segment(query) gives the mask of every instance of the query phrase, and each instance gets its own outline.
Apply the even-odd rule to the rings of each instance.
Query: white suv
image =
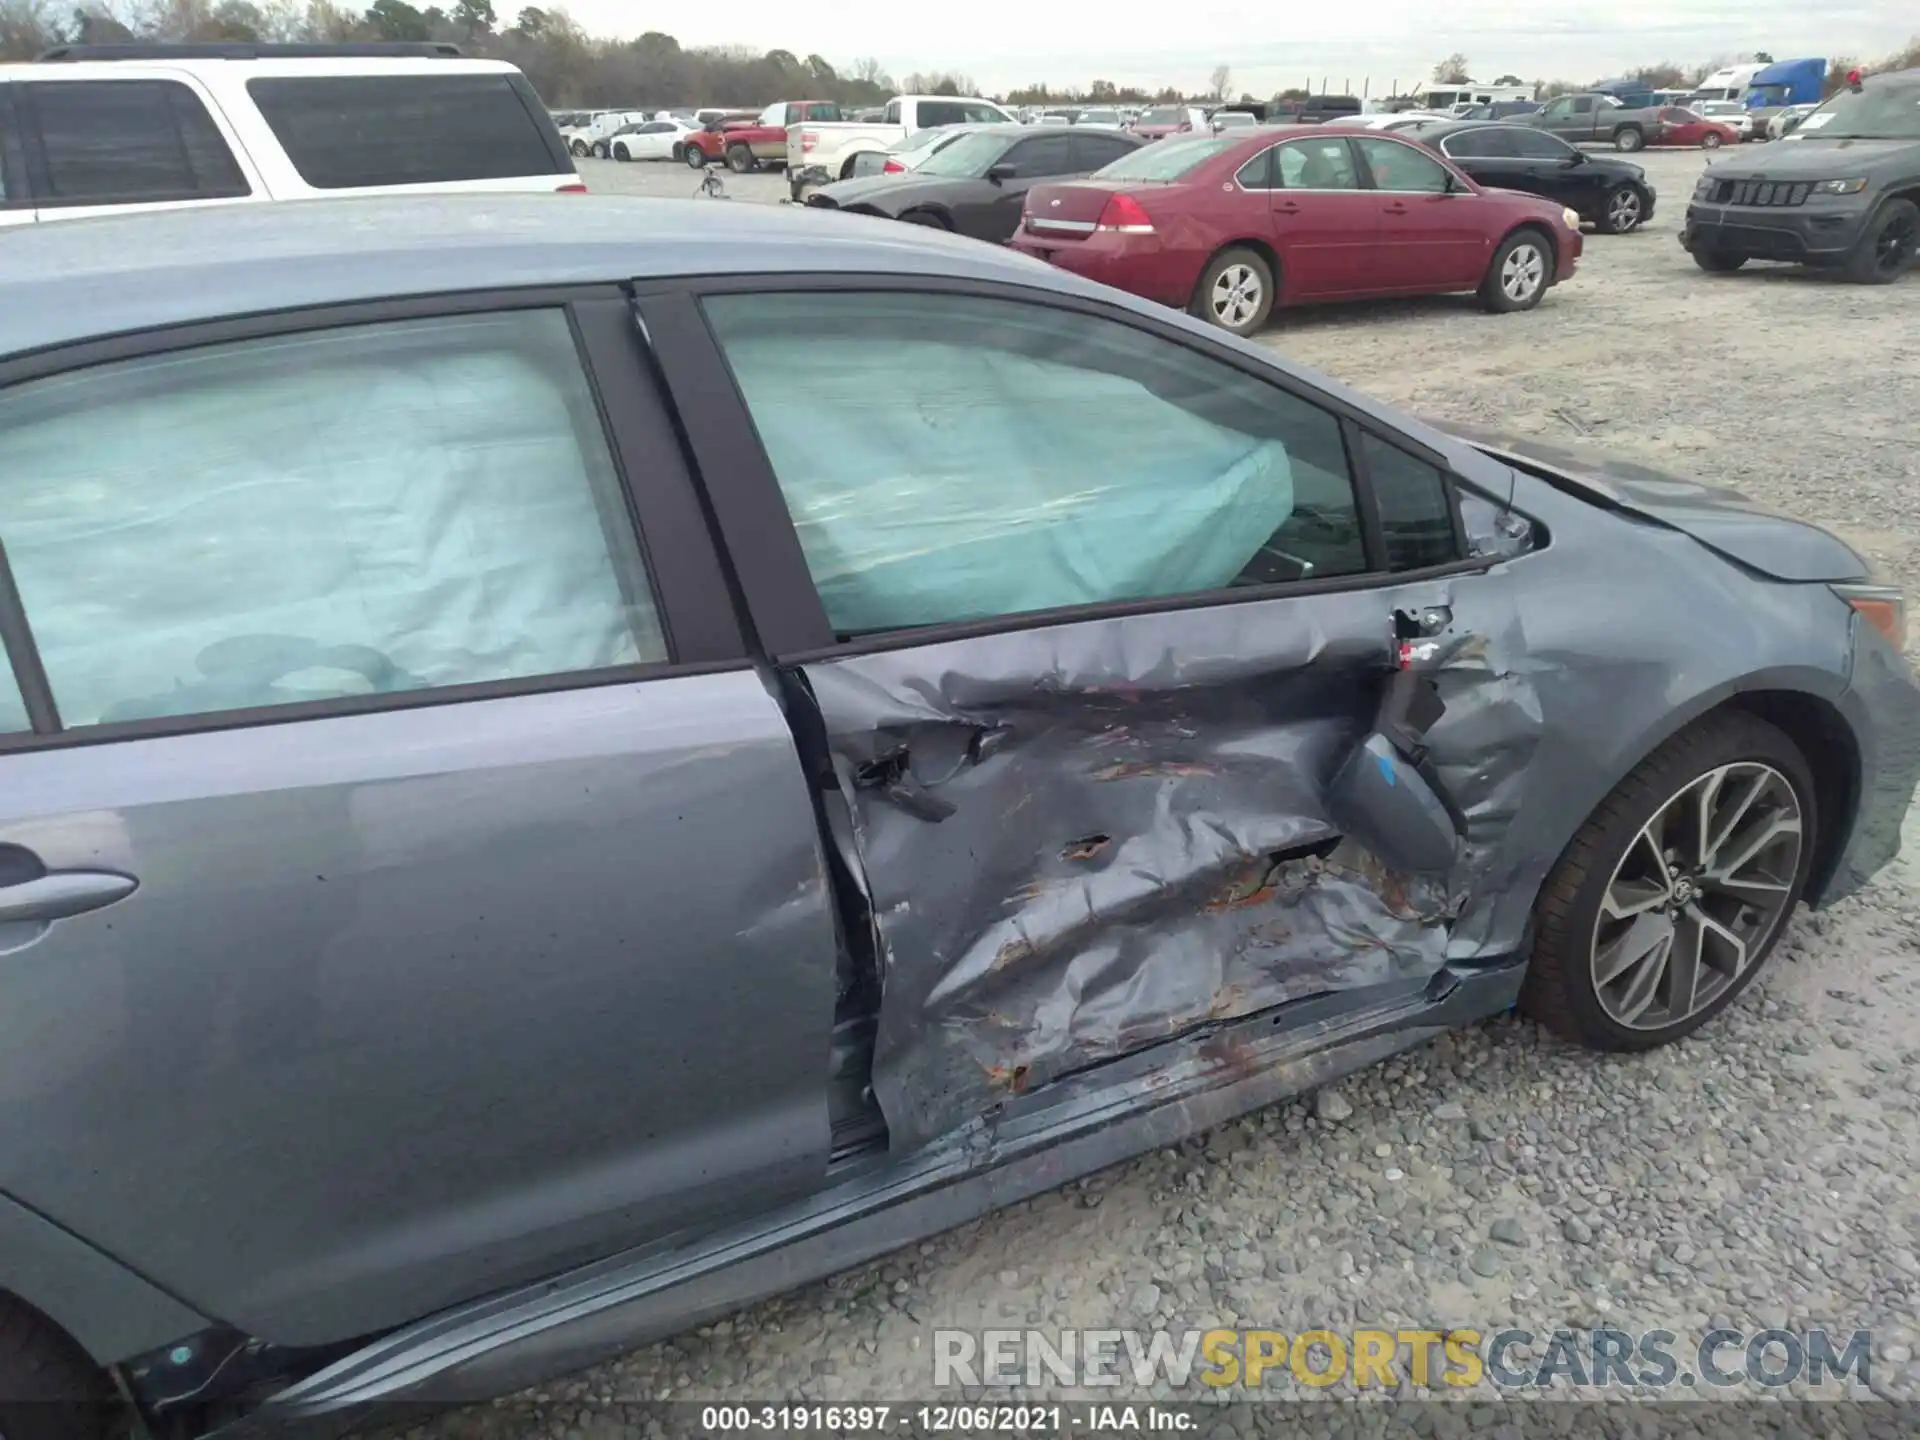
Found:
[[[0,65],[0,227],[132,210],[392,191],[571,191],[584,189],[550,116],[522,72],[508,63],[464,58],[450,45],[124,45],[58,47],[31,64]]]

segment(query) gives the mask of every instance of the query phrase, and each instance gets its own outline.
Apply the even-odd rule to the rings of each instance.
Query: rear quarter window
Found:
[[[415,75],[312,77],[264,77],[248,81],[247,90],[302,180],[317,189],[399,186],[571,173],[572,165],[524,81],[507,74],[443,76]]]

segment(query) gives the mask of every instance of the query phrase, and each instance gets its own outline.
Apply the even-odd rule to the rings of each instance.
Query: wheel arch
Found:
[[[913,214],[926,214],[937,220],[943,228],[950,232],[956,231],[953,216],[948,208],[935,200],[912,205],[894,218],[904,222]]]
[[[1276,308],[1285,296],[1284,267],[1276,250],[1267,240],[1250,234],[1220,243],[1207,253],[1195,273],[1192,287],[1197,287],[1215,261],[1225,252],[1235,249],[1247,249],[1258,255],[1268,267],[1274,283],[1274,304]]]
[[[1761,671],[1707,691],[1622,748],[1607,793],[1657,749],[1682,732],[1724,712],[1739,712],[1767,722],[1787,735],[1806,760],[1815,782],[1814,802],[1819,826],[1806,894],[1807,903],[1817,906],[1834,876],[1861,799],[1862,758],[1858,740],[1836,701],[1844,681],[1823,671]],[[1594,807],[1589,806],[1571,823],[1561,845],[1569,844]]]
[[[1501,248],[1523,231],[1531,231],[1539,235],[1547,245],[1552,263],[1552,272],[1548,278],[1549,288],[1553,283],[1553,275],[1557,274],[1561,255],[1561,241],[1546,222],[1535,217],[1525,217],[1516,221],[1505,230],[1493,247],[1492,255],[1497,256]]]

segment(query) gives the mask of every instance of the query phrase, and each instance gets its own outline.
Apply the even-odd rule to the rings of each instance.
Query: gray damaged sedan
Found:
[[[1229,1119],[1516,1004],[1562,1036],[1618,1052],[1688,1035],[1755,981],[1797,903],[1831,904],[1889,862],[1920,766],[1920,689],[1901,654],[1904,606],[1839,539],[1711,488],[1491,437],[1449,435],[1193,321],[976,242],[829,214],[608,199],[436,196],[181,212],[14,231],[0,283],[0,631],[8,662],[0,708],[0,1426],[8,1437],[104,1434],[121,1394],[165,1435],[336,1425],[380,1401],[481,1397],[586,1363]]]

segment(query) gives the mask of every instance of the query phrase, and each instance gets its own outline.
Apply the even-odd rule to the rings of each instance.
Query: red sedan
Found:
[[[1685,108],[1672,107],[1661,110],[1657,118],[1661,122],[1657,132],[1649,135],[1646,143],[1651,146],[1699,147],[1711,149],[1740,143],[1740,133],[1730,125],[1705,117]]]
[[[1164,140],[1123,157],[1083,181],[1035,186],[1028,193],[1013,247],[1086,277],[1196,314],[1236,334],[1251,334],[1265,323],[1274,305],[1391,295],[1476,291],[1491,311],[1523,310],[1536,306],[1549,287],[1571,277],[1582,248],[1578,213],[1534,196],[1481,187],[1431,152],[1391,135],[1295,125]]]

